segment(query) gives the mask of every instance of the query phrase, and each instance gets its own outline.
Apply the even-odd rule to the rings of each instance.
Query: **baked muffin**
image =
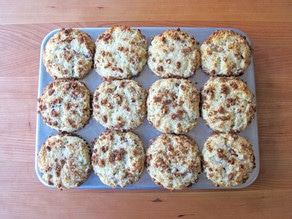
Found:
[[[195,74],[200,65],[200,61],[199,42],[194,39],[194,37],[189,36],[188,33],[178,29],[176,30],[167,30],[153,38],[149,47],[149,51],[148,64],[149,68],[158,76],[163,78],[174,77],[187,78]]]
[[[122,26],[113,26],[100,35],[99,36],[95,43],[96,47],[96,52],[94,58],[94,65],[97,72],[102,78],[106,80],[121,79],[126,79],[138,75],[138,73],[142,71],[147,61],[147,42],[145,37],[139,29],[131,29],[130,27]]]
[[[192,185],[198,181],[199,174],[201,170],[201,156],[197,145],[194,141],[183,135],[166,134],[162,134],[155,139],[147,150],[146,155],[147,166],[147,170],[153,181],[158,185],[166,189],[173,190],[180,190]]]
[[[220,132],[239,132],[247,128],[247,127],[253,119],[255,114],[256,109],[256,105],[253,101],[254,95],[249,89],[246,83],[240,79],[236,77],[210,77],[208,81],[204,85],[201,90],[202,108],[202,117],[209,127],[215,131]]]
[[[134,80],[129,80],[125,79],[121,80],[106,81],[99,85],[99,86],[94,93],[93,98],[93,116],[98,123],[102,124],[105,128],[109,129],[122,130],[132,130],[136,128],[143,123],[146,117],[146,100],[147,94],[145,89]]]
[[[43,91],[42,96],[38,100],[38,111],[42,116],[43,121],[50,127],[60,132],[73,132],[83,127],[87,124],[89,120],[91,115],[90,104],[90,92],[87,88],[82,82],[78,81],[62,79],[58,79],[50,83]]]
[[[186,79],[167,78],[169,79],[160,79],[153,83],[149,90],[147,101],[147,118],[150,124],[151,124],[158,130],[164,133],[170,133],[181,134],[189,132],[193,128],[197,125],[197,120],[199,116],[199,107],[200,97],[199,92],[192,82]]]
[[[47,71],[54,79],[60,78],[81,79],[85,77],[89,72],[92,68],[93,64],[93,58],[95,51],[95,47],[94,43],[89,35],[81,30],[75,29],[69,28],[71,29],[62,29],[52,36],[48,41],[43,52],[43,61]]]
[[[251,47],[246,39],[246,37],[232,30],[217,30],[210,36],[208,38],[200,47],[201,55],[202,69],[208,74],[214,76],[238,76],[243,74],[250,64],[251,61],[252,51]]]
[[[90,150],[88,146],[86,141],[77,136],[66,134],[57,134],[49,137],[43,144],[37,156],[38,168],[42,175],[43,180],[50,185],[62,190],[63,189],[67,189],[74,188],[81,185],[87,179],[90,174],[92,169],[91,167]]]
[[[116,186],[124,187],[131,184],[135,182],[140,178],[142,173],[144,169],[145,155],[143,144],[139,136],[131,132],[125,132],[109,130],[110,131],[103,132],[99,137],[95,139],[92,146],[93,150],[92,157],[92,163],[95,174],[99,177],[102,182],[103,183],[114,188],[118,187]]]
[[[256,166],[254,154],[252,146],[244,137],[235,134],[225,133],[218,134],[214,134],[207,139],[202,150],[203,160],[203,170],[209,180],[213,182],[215,186],[220,187],[230,187],[237,186],[246,182],[250,174]]]

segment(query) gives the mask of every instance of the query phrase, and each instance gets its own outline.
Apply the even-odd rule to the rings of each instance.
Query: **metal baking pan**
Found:
[[[258,135],[257,112],[255,117],[247,129],[238,134],[242,136],[246,137],[253,146],[255,158],[256,166],[249,178],[244,184],[234,187],[229,189],[242,189],[252,184],[258,176],[260,164],[259,153]],[[51,135],[57,134],[57,132],[46,125],[42,120],[41,115],[37,114],[36,138],[35,167],[37,175],[41,182],[47,186],[52,187],[42,180],[42,176],[37,167],[37,155],[43,143]],[[186,135],[196,141],[201,151],[206,139],[212,134],[212,130],[203,122],[202,118],[199,118],[198,125]],[[202,44],[216,29],[230,29],[247,37],[250,44],[251,42],[247,35],[238,29],[230,28],[187,28],[181,27],[180,30],[188,32],[189,36],[193,36]],[[90,145],[94,138],[98,137],[105,129],[92,118],[90,121],[83,129],[74,132],[87,141]],[[152,181],[145,168],[141,178],[136,182],[123,188],[117,187],[116,190],[151,190],[162,189]],[[162,133],[156,130],[145,120],[143,124],[133,131],[143,139],[145,150],[150,146],[150,139],[154,138]],[[46,71],[45,67],[42,60],[42,52],[40,52],[40,59],[38,97],[40,97],[43,90],[53,79]],[[159,78],[151,72],[147,65],[144,69],[134,80],[138,81],[147,90],[153,82]],[[256,102],[256,95],[254,65],[253,57],[251,63],[247,70],[240,78],[247,82],[249,88],[255,95],[254,101]],[[113,189],[102,183],[96,175],[92,172],[87,181],[77,188],[84,189]],[[102,79],[93,68],[90,73],[82,80],[93,94],[98,85],[104,81]],[[176,27],[138,27],[146,37],[149,45],[152,37],[157,35],[168,29],[176,29]],[[223,189],[220,187],[215,187],[212,182],[207,179],[203,173],[200,173],[199,182],[184,190],[213,189]],[[193,77],[189,78],[199,90],[209,78],[200,68]],[[99,35],[109,28],[78,28],[89,34],[94,42]],[[54,30],[45,37],[41,45],[41,51],[44,49],[49,38],[59,30]]]

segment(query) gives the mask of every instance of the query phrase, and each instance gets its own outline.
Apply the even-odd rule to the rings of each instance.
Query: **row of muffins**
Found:
[[[147,63],[152,72],[161,77],[178,77],[187,78],[195,74],[195,73],[201,65],[203,70],[209,75],[230,76],[237,76],[243,74],[251,62],[252,49],[245,37],[238,33],[232,30],[216,30],[200,47],[198,41],[187,33],[179,29],[175,30],[167,30],[160,34],[152,38],[150,45],[148,47],[146,38],[139,29],[133,29],[123,26],[114,26],[100,34],[94,43],[88,34],[78,29],[62,29],[52,36],[46,44],[45,50],[43,52],[43,59],[47,72],[54,78],[70,78],[81,79],[85,77],[91,69],[93,65],[97,72],[104,79],[121,79],[130,78],[139,74]]]
[[[110,92],[108,93],[112,93],[113,90],[109,87],[116,83],[120,83],[122,81],[108,81],[106,86],[104,86],[103,90],[104,92],[98,92],[98,95],[94,95],[94,98],[100,99],[100,103],[95,105],[99,106],[101,105],[105,105],[110,108],[109,109],[113,107],[114,109],[113,105],[108,103],[110,101],[108,101],[110,96],[116,96],[116,103],[117,103],[123,99],[123,98],[119,93],[110,95],[106,98],[96,98],[101,96],[100,95],[100,94],[104,94],[106,90]],[[182,79],[176,79],[173,78],[169,79],[161,79],[160,83],[161,82],[165,83],[168,88],[170,83],[174,85],[169,87],[180,87],[179,88],[179,90],[183,91],[185,90],[189,90],[188,86],[181,86],[180,82],[181,83],[184,84],[188,80]],[[164,114],[168,111],[172,112],[170,111],[172,110],[166,109],[167,104],[170,105],[180,105],[178,104],[173,101],[177,98],[174,94],[170,94],[172,99],[172,101],[162,100],[161,101],[164,108],[162,111]],[[169,68],[165,67],[164,67],[159,59],[155,59],[151,58],[153,59],[148,59],[148,64],[150,68],[150,62],[157,62],[156,64],[158,63],[157,67],[152,68],[155,69],[160,73]],[[164,59],[166,64],[176,63],[175,64],[175,68],[177,69],[181,69],[179,68],[185,69],[184,64],[185,63],[169,58]],[[178,110],[174,113],[170,114],[173,121],[177,117],[180,121],[184,112],[182,112]],[[102,39],[103,43],[110,41],[113,35],[109,35],[109,33],[105,33],[105,34],[100,36],[99,39]],[[105,64],[106,68],[112,69],[108,72],[111,72],[115,70],[120,73],[123,73],[124,69],[115,67]],[[118,155],[111,158],[112,159],[116,159],[116,157],[118,157],[122,156],[125,152],[124,148],[122,151],[119,150],[111,154],[115,154]],[[105,79],[117,79],[117,75],[119,75],[115,73],[113,77],[113,75],[108,76],[107,74],[102,76]],[[156,96],[158,95],[153,95],[153,103],[158,103],[160,98]],[[195,167],[190,168],[196,170],[197,175],[200,169],[200,165],[196,163],[195,165],[196,169]],[[162,35],[158,35],[161,40],[158,41],[164,42],[168,42],[168,40],[164,37]],[[183,39],[183,37],[175,36],[174,35],[174,39],[185,43]],[[92,160],[94,160],[96,164],[104,165],[103,164],[103,162],[96,158]],[[109,119],[103,115],[99,118],[104,122],[109,120]],[[191,183],[195,182],[197,179],[193,179],[184,185],[183,187],[188,186]],[[189,54],[190,52],[189,46],[188,49],[180,50],[185,54]],[[112,53],[102,52],[103,57],[104,56],[113,57],[113,55],[109,55]],[[189,128],[183,131],[178,131],[177,135],[178,134],[185,133],[191,129],[192,128]],[[127,51],[124,46],[121,46],[117,49],[120,51]],[[77,94],[73,92],[73,96],[77,99],[79,98],[78,93],[83,93],[85,92],[77,92],[77,93]],[[160,84],[159,86],[152,86],[156,88],[157,89],[153,89],[154,93],[161,88]],[[167,53],[171,52],[172,49],[169,51],[162,49],[163,53]],[[170,77],[174,76],[167,73],[166,72],[166,76],[161,76],[164,77]],[[175,173],[176,178],[177,177],[182,175],[182,173]],[[170,189],[176,189],[176,187],[171,187],[163,186]],[[199,92],[195,91],[195,93],[194,97],[197,97]],[[163,185],[160,181],[154,180],[156,182],[161,185]],[[124,80],[124,85],[118,85],[122,87],[123,87],[127,84]],[[122,123],[118,122],[118,126],[120,129]],[[113,121],[118,121],[122,119],[115,118],[117,119],[113,119]],[[176,137],[183,138],[186,136],[173,136]],[[191,71],[192,73],[190,74],[194,74],[194,70],[193,67]],[[149,57],[153,57],[152,53],[149,53]],[[198,98],[197,99],[195,105],[199,103]],[[52,90],[48,91],[52,96]],[[125,106],[126,111],[131,111],[127,109],[127,106]],[[149,167],[150,162],[150,158],[149,161],[147,165]],[[214,74],[214,70],[213,72],[212,70],[210,74]],[[156,104],[154,104],[149,104],[149,106],[152,106]],[[171,182],[171,180],[169,179],[165,181]],[[76,81],[74,82],[69,82],[75,84],[77,82]],[[195,54],[199,52],[198,51],[197,48]],[[192,121],[189,119],[185,122]],[[130,53],[134,51],[128,50]],[[196,66],[198,66],[198,62],[196,62]],[[154,109],[150,111],[158,111]],[[159,129],[159,125],[155,126]],[[163,139],[167,138],[163,136],[162,139]],[[190,64],[185,65],[189,67]],[[132,91],[133,90],[133,86],[131,86]],[[80,40],[83,42],[86,40]],[[136,43],[132,44],[136,46]],[[196,46],[199,43],[195,43]],[[175,77],[179,77],[177,74]],[[55,81],[59,83],[59,80]],[[58,100],[54,102],[58,103]],[[53,113],[54,116],[57,113]],[[150,123],[154,124],[154,121]],[[161,139],[159,142],[163,142]],[[180,163],[178,166],[182,166]],[[127,80],[126,82],[130,81],[131,80]],[[174,131],[170,131],[170,132],[174,132],[177,133]],[[141,59],[137,58],[139,59],[141,63]],[[76,86],[77,85],[73,85],[73,87]],[[170,130],[166,131],[164,132],[168,132]],[[181,189],[182,187],[177,187]],[[150,156],[153,157],[153,154]],[[132,174],[127,174],[130,175],[134,175]],[[178,31],[180,30],[176,30],[174,31]],[[237,73],[239,72],[241,71],[237,71]],[[170,92],[168,93],[172,93],[174,92]],[[72,98],[72,94],[70,94],[71,96]],[[94,109],[94,105],[93,103],[93,107]],[[44,108],[46,107],[42,107],[40,108]],[[177,90],[176,92],[173,93],[177,93]],[[194,40],[193,37],[192,40]],[[112,60],[111,63],[113,63]],[[185,125],[182,126],[185,127]],[[150,47],[149,50],[150,52]],[[164,71],[167,72],[169,71]],[[184,99],[186,98],[181,98]],[[74,104],[77,105],[79,104]],[[106,111],[108,110],[103,110]],[[101,113],[96,113],[99,114]],[[198,118],[198,113],[197,116]]]
[[[122,80],[106,81],[98,86],[93,95],[93,99],[91,102],[90,93],[85,84],[79,81],[61,79],[53,81],[44,89],[41,97],[39,98],[38,111],[42,116],[43,121],[52,128],[60,132],[74,132],[85,126],[91,118],[91,105],[93,109],[93,117],[107,129],[133,130],[142,124],[147,116],[148,121],[158,130],[165,133],[185,134],[195,127],[201,111],[202,117],[209,127],[216,132],[230,132],[237,133],[246,129],[254,117],[256,109],[255,103],[253,103],[253,95],[244,82],[237,78],[232,78],[211,77],[204,85],[201,91],[201,99],[199,90],[188,80],[175,78],[161,79],[153,83],[148,92],[137,82],[133,80]],[[202,103],[200,108],[200,98]]]

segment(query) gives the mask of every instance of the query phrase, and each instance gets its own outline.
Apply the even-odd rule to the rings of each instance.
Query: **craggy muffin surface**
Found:
[[[253,119],[255,114],[256,109],[256,105],[253,101],[254,95],[249,89],[246,83],[240,79],[236,77],[210,77],[208,81],[204,85],[201,90],[202,108],[202,117],[209,127],[215,131],[220,132],[239,132],[247,128],[247,127]]]
[[[238,76],[244,73],[251,61],[252,51],[251,47],[245,37],[238,33],[232,30],[218,30],[211,34],[205,42],[203,42],[200,48],[201,55],[202,69],[208,74],[214,76]]]
[[[88,146],[86,141],[77,136],[66,134],[57,134],[49,137],[43,144],[39,152],[37,157],[38,167],[39,171],[43,174],[42,177],[48,184],[54,186],[59,189],[67,189],[74,188],[82,184],[87,179],[90,174],[92,169],[91,167],[90,150]]]
[[[147,94],[145,89],[134,80],[123,79],[125,80],[120,80],[106,81],[99,85],[99,86],[94,93],[93,98],[93,116],[98,123],[102,124],[105,128],[109,129],[122,130],[131,130],[136,128],[143,123],[146,117],[146,100]]]
[[[43,121],[49,126],[54,129],[60,132],[73,132],[83,127],[87,124],[89,120],[91,115],[90,102],[90,92],[83,82],[78,81],[62,79],[58,79],[50,83],[43,91],[42,96],[38,100],[38,111],[42,116]]]
[[[54,79],[61,78],[77,79],[81,79],[85,77],[89,72],[92,68],[93,64],[93,58],[95,51],[95,47],[94,43],[89,35],[81,30],[75,29],[69,28],[71,29],[63,29],[59,31],[50,38],[47,43],[43,52],[43,61],[47,71]]]
[[[170,190],[180,190],[192,185],[192,184],[197,182],[201,168],[201,158],[199,150],[197,145],[194,141],[183,135],[166,134],[162,134],[155,139],[154,139],[152,143],[147,150],[146,154],[147,166],[147,170],[153,181],[158,185]]]
[[[114,188],[118,186],[124,187],[133,183],[137,181],[141,176],[143,172],[144,168],[145,156],[144,147],[140,137],[132,132],[125,132],[109,130],[109,131],[101,133],[99,137],[94,140],[92,147],[93,148],[92,159],[93,170],[103,183]]]
[[[139,29],[133,29],[129,27],[123,26],[113,26],[100,35],[99,36],[95,43],[96,47],[96,52],[94,58],[94,66],[97,72],[102,78],[107,80],[120,79],[125,79],[130,78],[137,75],[142,71],[147,61],[147,43],[146,38]]]
[[[215,186],[222,187],[227,187],[236,186],[246,182],[249,177],[249,175],[255,167],[255,159],[253,149],[251,144],[243,137],[235,134],[221,133],[219,134],[214,134],[206,140],[202,151],[203,161],[203,170],[209,180],[213,182]]]
[[[175,30],[167,30],[160,34],[154,37],[149,48],[148,66],[157,76],[165,78],[174,77],[187,78],[195,74],[196,70],[200,67],[200,59],[199,42],[194,39],[194,37],[190,37],[187,32],[182,31],[179,29]]]
[[[150,123],[158,130],[164,133],[170,133],[181,134],[189,132],[193,128],[197,125],[197,120],[199,116],[199,107],[200,97],[199,92],[192,82],[186,79],[168,78],[170,79],[160,79],[153,83],[149,90],[147,101],[147,118]]]

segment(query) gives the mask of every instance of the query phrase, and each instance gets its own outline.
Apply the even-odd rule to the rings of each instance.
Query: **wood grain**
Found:
[[[191,1],[187,0],[173,1],[164,0],[138,1],[134,1],[128,0],[124,1],[108,0],[99,1],[89,0],[83,4],[78,1],[73,2],[68,0],[62,1],[61,3],[57,0],[46,0],[41,2],[37,1],[23,0],[20,5],[18,0],[11,0],[9,1],[4,1],[0,4],[1,24],[30,23],[77,22],[75,21],[91,22],[95,20],[104,22],[119,21],[155,22],[162,21],[225,21],[239,21],[252,22],[257,21],[272,22],[291,21],[291,16],[287,16],[291,11],[291,3],[289,0],[275,1],[254,1],[250,0],[242,1],[220,1],[216,0],[206,1]]]
[[[156,1],[119,1],[115,0],[105,1],[67,1],[35,1],[31,0],[15,1],[0,1],[0,165],[1,178],[0,183],[1,194],[0,199],[0,218],[166,218],[291,218],[292,189],[291,185],[292,177],[292,136],[291,132],[292,124],[291,78],[292,66],[292,5],[290,0],[272,1],[232,1],[226,0],[218,1]],[[180,27],[184,26],[205,27],[234,27],[242,30],[251,38],[254,52],[260,151],[260,174],[255,183],[243,190],[215,190],[173,192],[163,191],[126,191],[72,190],[60,192],[46,187],[40,183],[34,171],[36,118],[36,106],[41,42],[49,31],[62,27],[91,27],[110,26],[116,24],[122,24],[132,26],[169,26]]]

